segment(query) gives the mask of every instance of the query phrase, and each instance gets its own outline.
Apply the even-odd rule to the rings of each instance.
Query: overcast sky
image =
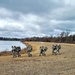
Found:
[[[41,36],[41,37],[44,36],[48,36],[55,35],[55,36],[59,34],[63,31],[69,30],[71,34],[75,34],[75,0],[0,0],[0,37],[22,37],[22,38],[26,37]]]

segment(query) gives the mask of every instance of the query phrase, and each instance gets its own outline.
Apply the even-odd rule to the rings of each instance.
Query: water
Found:
[[[0,41],[0,52],[3,51],[11,51],[12,50],[11,46],[20,46],[22,48],[20,49],[26,48],[26,44],[25,46],[22,42],[18,41]]]

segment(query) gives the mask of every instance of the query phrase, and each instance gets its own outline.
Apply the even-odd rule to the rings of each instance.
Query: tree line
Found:
[[[6,40],[10,41],[14,41],[12,40],[17,41],[21,40],[22,39],[16,38],[10,38],[4,37],[0,37],[0,40],[8,41]]]
[[[60,35],[55,37],[51,36],[47,37],[49,36],[41,37],[37,37],[25,38],[21,40],[26,41],[33,41],[46,42],[52,42],[65,43],[75,43],[75,35],[74,34],[72,35],[71,36],[69,32],[61,32]]]
[[[0,37],[0,40],[5,40],[14,41],[12,40],[17,41],[33,41],[46,42],[52,42],[65,43],[75,43],[75,34],[71,35],[70,36],[70,32],[61,32],[58,36],[54,37],[55,36],[51,36],[39,37],[34,37],[22,38],[10,38]]]

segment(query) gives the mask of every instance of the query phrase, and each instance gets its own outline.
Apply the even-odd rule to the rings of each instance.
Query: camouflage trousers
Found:
[[[16,52],[14,51],[11,53],[13,54],[13,58],[16,57],[17,57]]]
[[[61,55],[60,54],[60,51],[58,50],[57,49],[57,54]]]
[[[17,57],[21,57],[20,52],[13,51],[12,54],[13,54],[13,58],[19,56]]]
[[[18,57],[21,57],[20,52],[17,52]]]
[[[29,51],[28,53],[28,57],[32,57],[32,53],[31,55]]]
[[[52,55],[57,55],[57,50],[52,50]]]
[[[40,55],[45,56],[46,56],[45,51],[41,51],[43,52],[40,52],[39,56],[42,56]]]
[[[55,55],[59,54],[60,56],[60,51],[58,50],[52,50],[52,54]]]

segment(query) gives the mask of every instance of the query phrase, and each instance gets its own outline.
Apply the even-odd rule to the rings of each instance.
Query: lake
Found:
[[[26,45],[19,41],[0,41],[0,52],[5,51],[11,51],[12,50],[11,46],[20,46],[22,48],[20,49],[26,48]]]

